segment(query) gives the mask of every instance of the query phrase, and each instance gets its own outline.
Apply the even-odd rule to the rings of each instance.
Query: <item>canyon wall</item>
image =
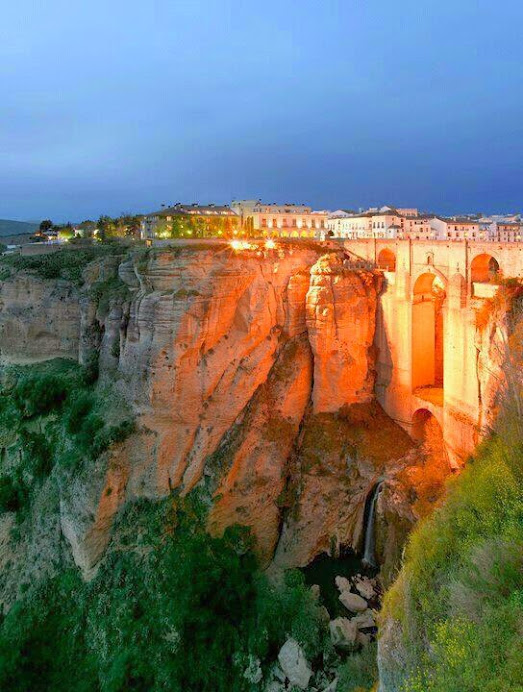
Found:
[[[439,457],[431,466],[438,481],[418,472],[427,450],[415,445],[405,432],[384,413],[374,396],[377,357],[376,344],[380,347],[379,303],[387,298],[381,272],[349,267],[344,252],[312,243],[280,245],[275,251],[260,246],[237,253],[226,245],[203,243],[199,246],[127,251],[96,260],[85,268],[83,285],[18,272],[0,284],[0,357],[4,363],[30,362],[58,356],[73,357],[87,365],[98,358],[100,388],[110,381],[133,407],[138,431],[96,465],[96,474],[72,478],[61,487],[60,528],[73,549],[74,559],[87,575],[92,574],[107,547],[114,517],[124,503],[143,497],[158,498],[172,492],[187,493],[197,487],[209,496],[209,529],[218,534],[234,523],[251,527],[263,565],[273,560],[282,567],[304,565],[320,553],[361,546],[365,500],[377,480],[385,480],[378,504],[378,556],[390,565],[409,527],[439,495],[430,485],[441,488],[449,466]],[[487,355],[489,345],[484,343],[479,350]]]
[[[71,356],[86,364],[98,357],[101,386],[110,381],[133,407],[139,432],[113,449],[89,474],[72,477],[61,486],[60,527],[86,577],[93,573],[109,542],[113,518],[124,503],[140,497],[159,498],[173,491],[185,494],[198,486],[210,496],[209,529],[217,534],[233,523],[251,527],[260,559],[265,565],[274,557],[281,566],[305,565],[319,552],[360,545],[365,499],[377,478],[398,465],[412,446],[407,436],[387,418],[374,399],[374,339],[377,304],[382,280],[378,272],[347,268],[342,251],[326,252],[320,245],[288,245],[275,250],[255,249],[236,253],[224,245],[123,254],[100,259],[86,266],[83,286],[18,272],[0,285],[0,355],[4,364]]]

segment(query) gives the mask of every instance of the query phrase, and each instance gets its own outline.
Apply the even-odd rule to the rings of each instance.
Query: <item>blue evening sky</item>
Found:
[[[523,135],[523,1],[510,0],[191,0],[2,0],[0,16],[0,218],[78,220],[110,213],[152,211],[164,202],[227,202],[234,198],[262,198],[266,201],[310,203],[316,208],[356,207],[382,203],[413,205],[446,213],[473,210],[496,211],[522,209]]]

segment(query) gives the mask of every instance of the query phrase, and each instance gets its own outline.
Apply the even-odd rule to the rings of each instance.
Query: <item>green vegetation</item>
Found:
[[[371,689],[378,679],[377,658],[377,647],[376,643],[371,643],[360,652],[348,657],[346,661],[338,668],[338,684],[337,689],[340,692],[364,692]]]
[[[170,221],[163,217],[160,218],[155,228],[155,233],[158,238],[195,238],[216,237],[231,238],[238,227],[238,221],[228,216],[224,217],[214,216],[208,217],[188,214],[175,214],[170,217]]]
[[[116,528],[119,540],[93,581],[84,584],[75,572],[69,570],[27,592],[5,617],[0,629],[0,689],[19,690],[169,690],[173,692],[226,692],[259,690],[260,684],[252,682],[259,664],[265,678],[287,636],[293,636],[303,645],[310,661],[320,658],[329,646],[319,608],[298,572],[287,573],[284,585],[273,587],[256,566],[247,532],[236,529],[229,530],[223,538],[212,538],[205,532],[205,507],[195,494],[183,501],[173,497],[158,503],[143,501],[127,507]]]
[[[415,530],[408,545],[405,564],[398,580],[386,596],[384,615],[401,623],[407,660],[407,670],[397,671],[397,689],[407,692],[516,692],[523,690],[523,654],[522,639],[523,603],[523,446],[520,435],[504,427],[503,434],[495,436],[481,448],[466,470],[451,486],[445,503]]]
[[[0,236],[11,236],[27,234],[32,234],[38,227],[37,223],[14,221],[10,220],[0,219]]]
[[[97,302],[99,317],[105,317],[109,311],[110,304],[111,300],[117,300],[121,303],[125,301],[129,296],[129,288],[118,276],[114,276],[105,280],[94,283],[90,289],[90,295],[93,300]]]
[[[68,280],[77,285],[83,285],[83,272],[88,263],[103,256],[123,254],[124,250],[120,244],[115,242],[96,245],[85,248],[63,249],[50,254],[26,256],[16,255],[6,255],[0,257],[0,272],[5,268],[12,268],[18,271],[26,271],[46,279],[63,279]]]
[[[123,403],[115,401],[115,395],[109,390],[96,387],[88,370],[68,361],[56,360],[41,365],[10,368],[3,372],[3,380],[0,390],[0,448],[2,452],[0,464],[0,512],[11,511],[17,513],[19,521],[23,520],[34,496],[55,468],[71,472],[77,470],[85,463],[96,458],[113,443],[121,441],[133,431],[133,423]]]

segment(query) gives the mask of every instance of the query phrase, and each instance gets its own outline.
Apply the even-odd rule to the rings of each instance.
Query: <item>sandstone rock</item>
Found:
[[[368,609],[351,618],[351,622],[355,624],[358,629],[364,629],[374,627],[376,626],[375,615],[371,609]]]
[[[352,593],[348,591],[343,591],[339,597],[339,599],[346,608],[350,611],[354,613],[361,613],[367,610],[368,606],[366,600],[360,596],[356,594]]]
[[[287,460],[292,451],[299,426],[310,398],[312,377],[312,359],[308,342],[304,335],[293,339],[283,346],[265,383],[261,385],[248,406],[241,424],[240,436],[233,444],[227,443],[217,452],[228,460],[230,466],[226,474],[222,469],[223,477],[216,491],[217,498],[209,514],[209,525],[212,533],[221,534],[228,525],[235,524],[249,526],[256,540],[256,550],[262,563],[266,565],[272,557],[279,536],[280,514],[278,499],[285,487],[285,472]]]
[[[351,590],[351,585],[350,581],[346,578],[342,576],[337,576],[335,579],[335,583],[340,592],[349,591]]]
[[[71,283],[61,280],[47,280],[28,274],[21,273],[0,282],[0,352],[4,361],[15,363],[31,363],[59,357],[78,359],[80,332],[80,313],[79,292]]]
[[[375,325],[378,279],[369,272],[358,272],[344,268],[342,256],[329,254],[320,258],[311,270],[311,280],[307,298],[307,329],[314,356],[313,413],[337,411],[347,404],[369,402],[373,396],[374,372],[369,366],[373,359],[372,353]]]
[[[367,577],[357,577],[353,579],[354,588],[358,591],[360,595],[368,601],[376,596],[375,581]]]
[[[298,687],[303,690],[307,689],[312,673],[302,649],[294,639],[288,639],[279,651],[278,658],[281,667],[290,683]]]
[[[320,597],[320,586],[316,584],[312,584],[309,590],[317,602],[318,601]]]
[[[330,622],[329,626],[331,639],[333,645],[341,649],[350,650],[356,641],[358,631],[356,623],[347,618],[342,618],[340,617]]]
[[[316,555],[324,552],[334,556],[338,545],[357,548],[361,544],[364,508],[368,490],[374,478],[390,468],[403,468],[402,461],[394,462],[399,457],[403,457],[412,447],[412,442],[405,432],[392,422],[377,404],[360,404],[353,407],[348,407],[338,414],[306,415],[301,426],[294,464],[290,470],[297,490],[293,491],[294,509],[286,515],[274,561],[282,568],[308,565]],[[340,453],[341,449],[349,450],[366,449],[364,454],[345,455]]]

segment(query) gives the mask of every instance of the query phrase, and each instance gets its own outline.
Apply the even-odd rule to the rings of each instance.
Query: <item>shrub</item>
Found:
[[[375,642],[362,649],[360,653],[352,655],[338,668],[338,679],[337,692],[363,692],[371,689],[378,679],[377,658],[377,647]]]
[[[495,437],[478,451],[476,458],[451,486],[444,504],[414,531],[408,545],[405,564],[398,580],[386,596],[383,614],[402,622],[405,651],[409,664],[402,674],[404,681],[402,690],[430,692],[475,692],[481,680],[481,690],[495,692],[503,680],[503,690],[520,690],[523,655],[520,645],[520,625],[523,620],[523,493],[522,489],[523,459],[521,448],[508,434],[502,437]]]
[[[83,273],[86,266],[94,260],[105,255],[115,255],[124,253],[126,249],[117,243],[106,243],[82,249],[76,248],[69,249],[65,248],[51,254],[47,254],[31,256],[13,255],[7,255],[0,257],[0,266],[7,268],[11,267],[16,270],[29,272],[37,275],[45,279],[65,279],[76,285],[83,285]]]
[[[86,417],[90,413],[94,403],[93,393],[82,391],[75,395],[70,403],[65,420],[66,431],[73,434],[79,433]]]
[[[16,405],[25,418],[30,418],[39,415],[43,415],[60,408],[66,399],[69,389],[69,383],[66,378],[62,376],[44,373],[45,374],[31,374],[27,376],[22,376],[18,381],[12,393]]]
[[[11,386],[0,389],[0,443],[4,451],[2,465],[7,468],[1,468],[0,511],[16,511],[20,520],[43,483],[55,468],[70,473],[80,470],[83,465],[93,460],[112,444],[124,440],[134,429],[133,421],[123,417],[127,413],[125,405],[113,398],[109,389],[101,393],[94,388],[84,368],[72,363],[58,360],[33,366],[20,367],[8,370],[3,380]]]
[[[322,631],[318,607],[295,573],[277,590],[258,569],[244,529],[228,531],[221,539],[205,534],[202,505],[196,496],[181,500],[170,499],[156,504],[142,501],[129,508],[119,520],[120,546],[111,552],[95,579],[85,584],[71,569],[29,591],[7,614],[0,628],[0,688],[14,690],[89,690],[166,689],[178,692],[250,692],[256,689],[243,674],[254,658],[260,660],[265,677],[289,631],[307,648],[311,657],[321,655]],[[132,547],[123,545],[125,534],[132,535]]]
[[[13,478],[9,476],[0,477],[0,513],[7,512],[17,512],[22,509],[26,500],[27,490],[23,485],[18,478]]]

